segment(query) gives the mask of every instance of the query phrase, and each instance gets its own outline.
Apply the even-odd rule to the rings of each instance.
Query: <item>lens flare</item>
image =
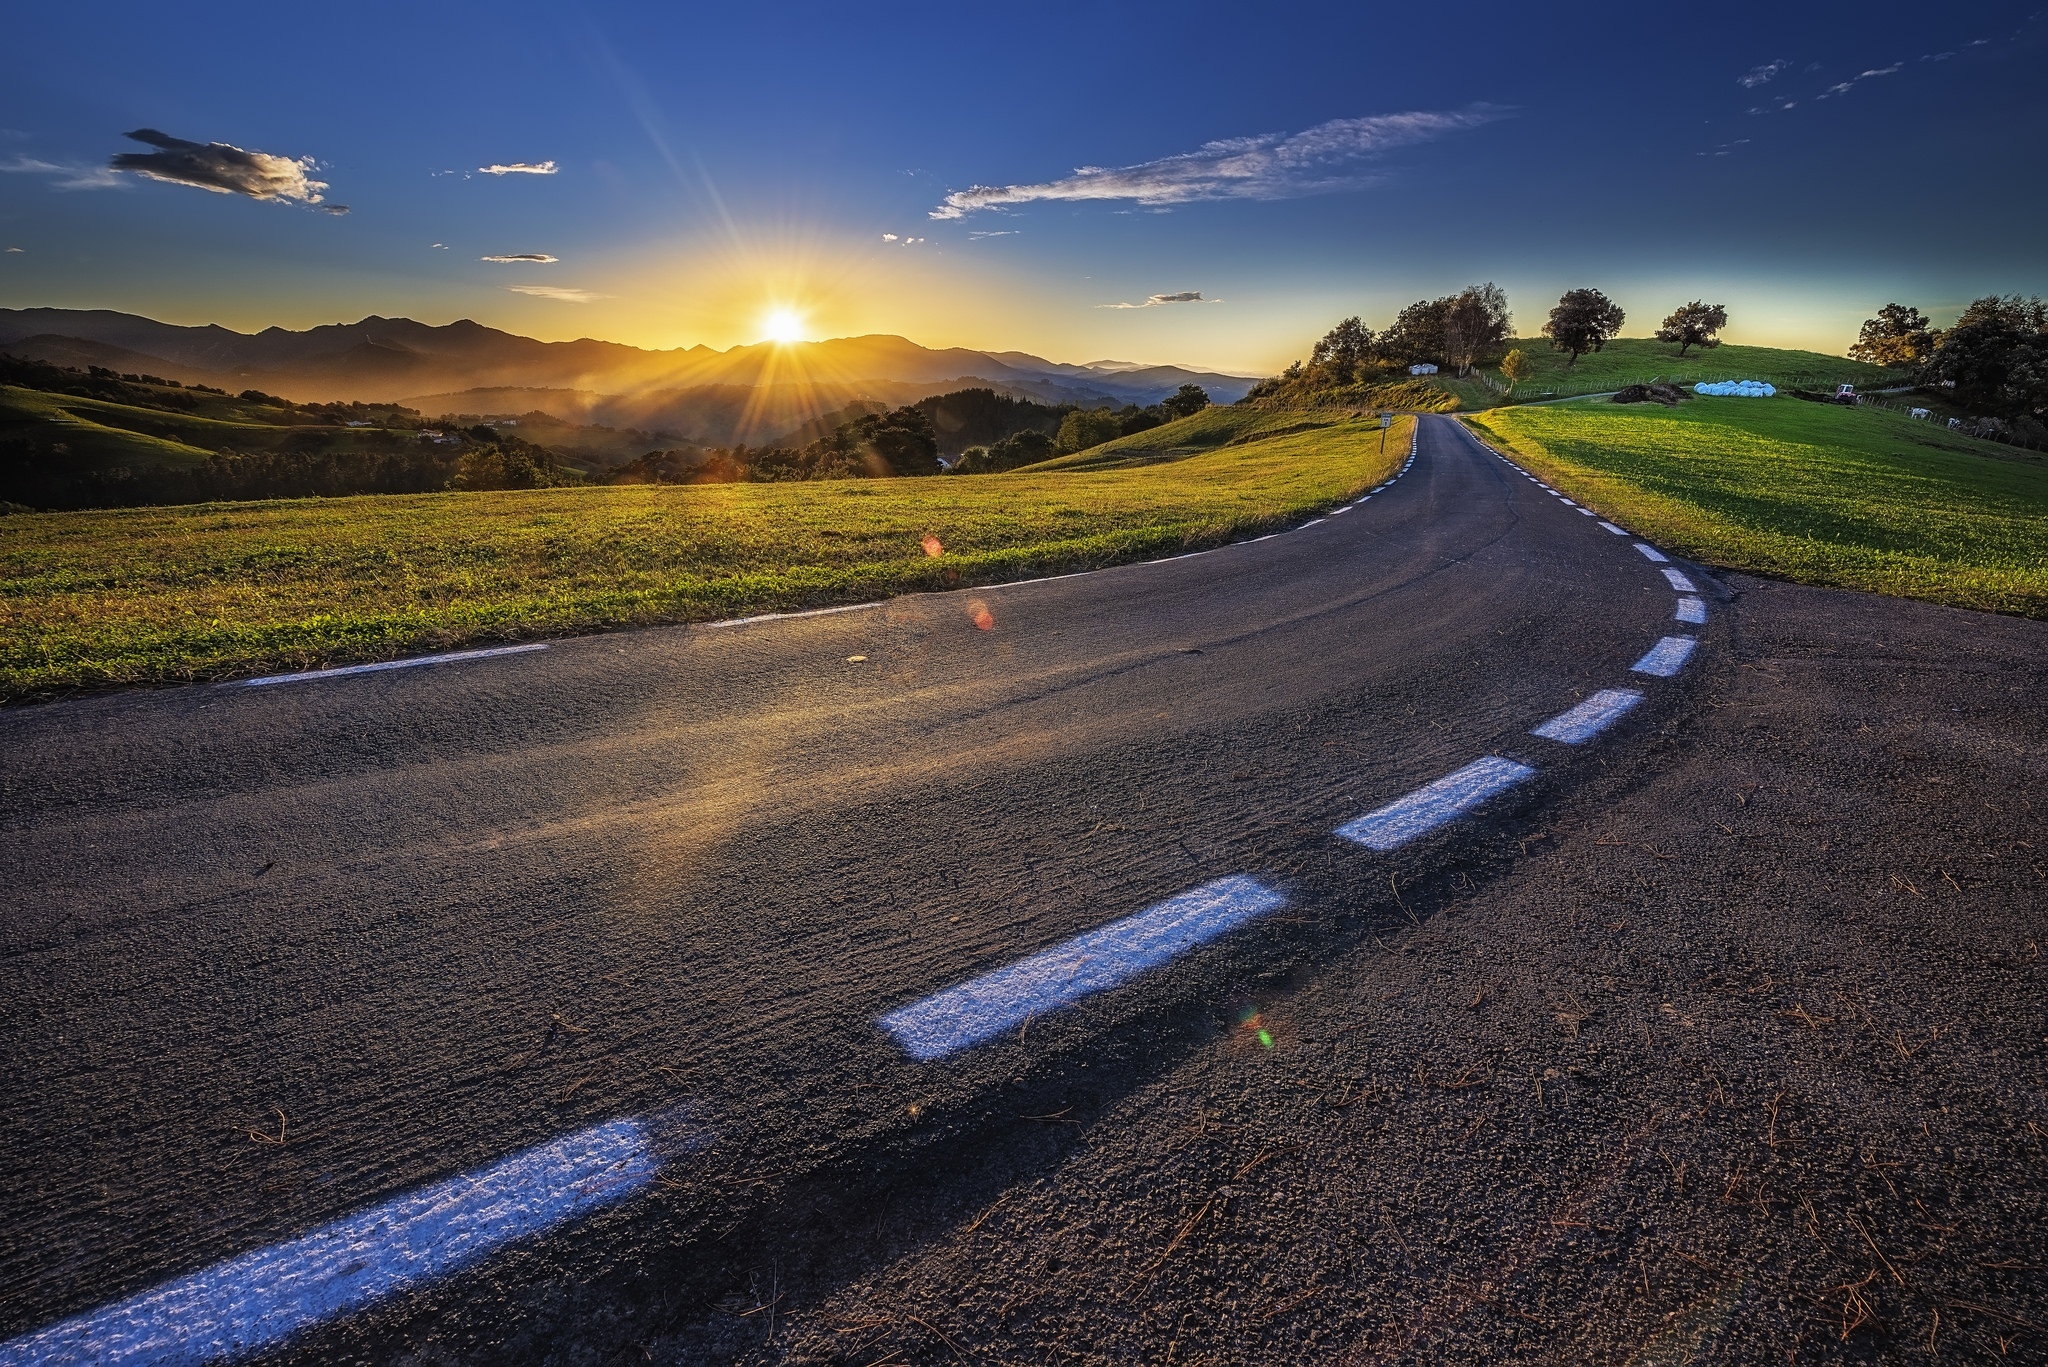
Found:
[[[967,610],[971,621],[980,631],[991,631],[995,624],[995,619],[983,600],[975,599],[967,603]]]
[[[943,543],[935,536],[927,534],[922,538],[920,543],[925,554],[929,557],[938,557],[944,553]]]
[[[1273,1037],[1264,1022],[1262,1014],[1252,1007],[1248,1007],[1240,1014],[1240,1027],[1257,1039],[1261,1046],[1269,1051],[1274,1047]]]

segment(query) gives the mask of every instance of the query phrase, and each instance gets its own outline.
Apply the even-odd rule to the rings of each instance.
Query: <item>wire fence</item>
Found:
[[[2033,432],[2018,428],[2002,420],[1976,419],[1938,415],[1928,406],[1877,394],[1860,394],[1858,398],[1858,406],[1875,407],[1903,414],[1969,436],[2035,451],[2048,451],[2048,432]]]

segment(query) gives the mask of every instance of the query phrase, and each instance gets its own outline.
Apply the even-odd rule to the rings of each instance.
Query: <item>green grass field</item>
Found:
[[[1846,382],[1869,388],[1892,382],[1895,376],[1881,368],[1841,357],[1807,351],[1726,344],[1704,352],[1696,348],[1679,358],[1676,346],[1644,338],[1616,338],[1602,351],[1581,356],[1572,367],[1563,353],[1551,350],[1547,339],[1540,336],[1513,342],[1537,368],[1535,376],[1516,385],[1508,401],[1519,403],[1547,397],[1601,392],[1655,379],[1685,384],[1728,379],[1760,379],[1783,387],[1828,388]],[[1501,405],[1505,396],[1477,380],[1456,380],[1440,375],[1439,384],[1457,394],[1468,411]],[[1497,384],[1506,385],[1496,367],[1484,371]]]
[[[1169,462],[1090,471],[1031,469],[1003,475],[682,487],[652,485],[221,504],[0,517],[0,697],[17,699],[87,686],[197,679],[392,657],[423,650],[637,623],[697,620],[861,600],[1117,563],[1207,546],[1281,526],[1381,481],[1406,451],[1409,419],[1398,419],[1381,452],[1380,429],[1360,422],[1277,435],[1230,445],[1211,440],[1224,420],[1204,414],[1147,434],[1162,443],[1208,444],[1208,452]],[[920,543],[936,536],[944,552],[933,558]]]
[[[1671,410],[1652,404],[1620,406],[1603,401],[1495,409],[1466,419],[1474,429],[1568,494],[1648,538],[1702,563],[1804,582],[2048,618],[2048,457],[1948,433],[1946,429],[1884,410],[1840,408],[1788,399],[1700,398]]]
[[[313,445],[323,450],[387,448],[394,438],[382,429],[281,425],[277,410],[205,394],[201,413],[176,413],[97,399],[0,385],[0,438],[15,433],[32,433],[41,440],[64,443],[72,460],[94,467],[196,464],[221,448],[247,452]],[[397,439],[414,440],[411,432]]]
[[[1247,443],[1280,434],[1333,429],[1354,432],[1370,425],[1376,434],[1376,419],[1357,421],[1335,412],[1268,410],[1220,404],[1175,422],[1027,467],[1033,473],[1059,471],[1100,471],[1176,461],[1231,445]]]

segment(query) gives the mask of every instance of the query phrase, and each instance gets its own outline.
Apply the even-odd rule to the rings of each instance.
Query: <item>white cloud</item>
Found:
[[[504,264],[549,264],[558,262],[560,258],[544,253],[512,253],[514,254],[488,255],[478,258],[484,262]]]
[[[22,253],[26,250],[19,247],[12,246],[5,248],[5,254],[17,254]]]
[[[176,138],[148,127],[123,135],[159,150],[145,153],[118,153],[111,159],[110,170],[135,173],[162,182],[188,186],[222,194],[237,194],[262,201],[322,204],[327,183],[310,178],[318,163],[311,157],[293,158],[245,149],[221,142],[202,143]]]
[[[1780,59],[1753,68],[1747,73],[1737,79],[1737,83],[1746,88],[1751,88],[1768,83],[1790,66],[1790,61]]]
[[[0,173],[38,174],[58,177],[55,188],[68,190],[118,188],[126,184],[112,168],[54,163],[31,157],[19,156],[0,161]]]
[[[546,175],[556,175],[559,169],[556,162],[551,159],[537,163],[527,162],[495,163],[478,168],[479,173],[500,176],[511,174]]]
[[[1815,97],[1817,100],[1843,95],[1863,80],[1887,76],[1902,70],[1903,62],[1899,61],[1885,68],[1864,70],[1855,77],[1832,86],[1824,93]]]
[[[1108,309],[1139,309],[1178,304],[1217,304],[1225,301],[1218,299],[1205,299],[1200,291],[1187,291],[1176,293],[1151,295],[1142,303],[1121,302],[1096,306]]]
[[[883,241],[888,242],[894,242],[899,241],[898,234],[885,232],[881,236]]]
[[[1295,134],[1267,134],[1215,141],[1189,152],[1121,168],[1080,167],[1068,178],[1035,184],[980,186],[950,193],[928,216],[935,220],[957,220],[972,212],[1034,202],[1126,200],[1149,206],[1232,199],[1277,200],[1359,189],[1373,182],[1363,165],[1386,152],[1508,117],[1511,111],[1482,103],[1457,111],[1418,111],[1331,121]]]
[[[524,284],[505,287],[512,292],[563,302],[586,303],[614,296],[579,288]]]

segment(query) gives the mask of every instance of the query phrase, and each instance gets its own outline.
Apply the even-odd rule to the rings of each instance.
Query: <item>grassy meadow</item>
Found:
[[[1673,410],[1653,404],[1619,406],[1603,401],[1494,409],[1465,419],[1479,433],[1575,498],[1643,535],[1702,563],[1792,580],[2048,618],[2048,457],[1949,433],[1944,428],[1883,409],[1837,407],[1784,399],[1696,398]]]
[[[1725,344],[1710,350],[1691,349],[1681,358],[1676,345],[1647,338],[1620,338],[1609,342],[1604,350],[1580,356],[1574,366],[1563,353],[1551,349],[1548,339],[1540,336],[1508,343],[1509,347],[1521,349],[1537,373],[1514,387],[1510,401],[1518,403],[1550,397],[1603,392],[1656,379],[1689,385],[1697,382],[1747,378],[1767,381],[1781,387],[1829,388],[1844,382],[1870,388],[1892,382],[1893,372],[1847,358],[1799,350]],[[1457,394],[1466,410],[1477,410],[1500,405],[1507,396],[1475,379],[1461,380],[1439,375],[1439,385]],[[1506,386],[1496,366],[1483,371],[1497,386]]]
[[[279,410],[191,390],[160,392],[194,399],[198,412],[173,412],[100,399],[0,384],[0,437],[23,432],[66,445],[71,460],[87,465],[110,466],[187,465],[201,463],[215,450],[262,451],[312,443],[325,450],[382,449],[394,439],[382,429],[281,424]],[[413,433],[398,433],[398,440],[412,441]]]
[[[1411,419],[1398,417],[1384,444],[1373,420],[1328,423],[1290,432],[1283,416],[1214,409],[1146,434],[1156,450],[1190,454],[1073,468],[1038,466],[1001,475],[698,486],[608,486],[508,492],[376,496],[0,516],[0,697],[18,699],[84,687],[199,679],[400,656],[411,652],[632,624],[700,620],[837,603],[1146,559],[1274,529],[1380,482],[1405,453]]]

